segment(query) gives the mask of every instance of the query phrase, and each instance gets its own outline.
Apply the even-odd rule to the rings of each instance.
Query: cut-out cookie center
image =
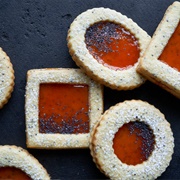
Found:
[[[180,60],[179,62],[180,56],[180,23],[179,23],[173,34],[169,40],[162,53],[158,59],[161,60],[161,61],[166,63],[173,68],[177,69],[180,73]]]
[[[121,161],[129,165],[136,165],[141,163],[144,161],[146,161],[153,151],[155,142],[153,132],[149,127],[148,125],[143,122],[140,122],[136,121],[134,122],[130,122],[123,125],[118,131],[115,135],[113,142],[113,144],[114,152]]]
[[[7,179],[20,180],[31,180],[31,179],[26,173],[19,169],[14,167],[0,167],[0,179],[7,180]]]
[[[88,114],[89,110],[89,102],[88,97],[89,89],[88,85],[80,84],[66,84],[50,83],[45,84],[40,84],[39,101],[39,133],[55,133],[68,134],[89,133],[89,118]]]
[[[132,66],[137,62],[140,55],[139,43],[135,36],[129,31],[119,25],[112,22],[105,21],[101,21],[101,22],[96,23],[89,27],[86,32],[85,36],[85,40],[86,46],[92,56],[100,63],[109,68],[117,70],[118,69],[125,69]]]

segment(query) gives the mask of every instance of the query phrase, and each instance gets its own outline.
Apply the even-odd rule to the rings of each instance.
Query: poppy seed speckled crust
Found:
[[[95,82],[83,73],[80,69],[60,68],[52,68],[48,69],[39,69],[29,70],[27,74],[27,78],[25,106],[26,130],[26,142],[28,148],[47,149],[57,149],[78,148],[88,148],[89,142],[90,133],[93,127],[98,121],[103,111],[103,90],[101,85]],[[89,99],[89,133],[84,133],[70,134],[72,128],[69,128],[68,123],[64,126],[68,132],[67,134],[63,132],[63,133],[59,131],[53,134],[52,133],[40,133],[39,128],[39,110],[38,106],[39,96],[39,88],[41,83],[52,83],[75,84],[87,84],[89,87],[89,93],[88,91]],[[57,124],[49,123],[52,125],[52,129],[56,128]],[[50,128],[46,129],[49,132]],[[49,121],[46,122],[48,125]]]
[[[14,167],[19,169],[23,171],[33,179],[40,180],[50,180],[50,177],[45,168],[41,165],[37,159],[32,156],[29,152],[24,149],[23,148],[12,145],[13,146],[7,145],[3,146],[0,146],[0,168],[3,167]]]
[[[6,104],[11,96],[12,90],[13,92],[14,82],[14,72],[13,67],[10,61],[10,59],[4,51],[0,47],[0,109]]]
[[[85,39],[85,35],[88,28],[92,25],[99,22],[104,22],[104,21],[113,23],[117,24],[121,26],[134,35],[138,42],[140,50],[140,57],[142,57],[147,46],[151,38],[147,33],[143,30],[134,22],[130,19],[118,12],[107,8],[94,8],[84,12],[78,16],[72,23],[68,32],[67,40],[68,42],[69,51],[73,59],[79,67],[85,71],[91,78],[100,83],[113,89],[122,90],[126,90],[135,88],[139,86],[146,81],[144,78],[136,72],[136,67],[138,62],[131,67],[126,69],[115,70],[107,67],[97,61],[90,53],[86,46]],[[139,57],[138,60],[139,62]]]
[[[111,179],[115,180],[126,179],[135,179],[139,180],[150,179],[155,179],[161,175],[166,169],[171,161],[174,150],[174,140],[172,131],[169,123],[165,118],[163,114],[157,109],[154,106],[140,100],[133,100],[129,101],[126,101],[119,103],[112,107],[103,114],[99,122],[93,130],[91,134],[90,143],[91,154],[95,163],[100,170],[102,172]],[[143,122],[147,124],[153,132],[155,141],[154,148],[151,154],[145,162],[133,166],[122,163],[120,159],[115,155],[113,147],[113,140],[116,133],[120,127],[122,127],[126,123],[137,121],[137,118],[139,122]]]
[[[154,83],[171,93],[178,98],[180,98],[180,72],[177,70],[171,67],[167,64],[159,60],[158,59],[168,42],[175,30],[179,22],[180,18],[180,2],[175,1],[172,5],[169,6],[169,7],[165,13],[165,14],[162,20],[158,26],[150,42],[149,46],[148,46],[144,56],[141,58],[139,63],[137,67],[137,71]]]

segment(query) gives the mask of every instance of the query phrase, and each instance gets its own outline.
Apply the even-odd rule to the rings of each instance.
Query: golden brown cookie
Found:
[[[12,179],[16,177],[13,177],[15,174],[20,179],[24,178],[42,180],[49,180],[50,178],[49,174],[47,172],[44,168],[39,162],[39,161],[32,156],[28,151],[20,147],[15,146],[11,145],[3,145],[5,146],[0,146],[0,177],[5,178],[9,178],[10,175]],[[6,176],[8,173],[8,177]]]
[[[138,100],[132,100],[116,104],[117,105],[113,106],[103,114],[98,124],[94,129],[90,139],[90,146],[91,152],[93,159],[97,166],[100,170],[102,172],[111,179],[139,179],[155,179],[163,173],[169,164],[171,160],[173,152],[174,145],[174,141],[173,134],[171,130],[170,125],[167,121],[162,113],[157,109],[153,106],[145,102]]]
[[[13,92],[14,82],[14,71],[11,63],[9,58],[5,52],[0,47],[0,109],[6,104],[11,96],[12,90]]]
[[[26,97],[25,109],[26,123],[27,146],[30,148],[57,149],[70,148],[87,148],[89,145],[89,139],[92,128],[98,122],[103,110],[103,93],[102,86],[91,79],[79,69],[65,69],[61,68],[59,69],[53,68],[55,69],[41,69],[29,70],[27,74]]]
[[[72,23],[68,32],[67,40],[68,42],[69,51],[73,59],[79,67],[85,71],[91,78],[100,83],[113,89],[121,90],[125,90],[132,89],[141,85],[145,80],[142,76],[137,73],[136,70],[137,63],[142,56],[150,40],[150,36],[143,30],[134,22],[130,19],[120,13],[110,9],[106,8],[94,8],[84,12],[78,16]]]
[[[169,6],[164,16],[153,35],[152,39],[146,51],[144,56],[141,58],[139,63],[137,67],[137,71],[151,81],[163,88],[177,97],[180,98],[180,62],[179,64],[180,55],[179,57],[180,51],[180,22],[179,24],[180,16],[180,2],[175,1],[171,6]]]

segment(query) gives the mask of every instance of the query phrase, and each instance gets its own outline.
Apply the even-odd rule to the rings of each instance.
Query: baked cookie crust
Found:
[[[91,130],[95,124],[99,121],[100,116],[102,115],[103,109],[103,90],[101,85],[97,83],[92,80],[87,76],[79,69],[65,69],[61,68],[57,69],[41,69],[29,70],[27,74],[26,96],[25,101],[26,130],[26,135],[27,139],[26,143],[28,148],[52,149],[75,148],[88,148],[89,144],[89,139]],[[55,83],[78,84],[87,84],[89,87],[89,128],[89,133],[69,134],[63,134],[57,133],[53,134],[39,133],[38,113],[39,113],[38,107],[39,91],[39,87],[41,83]]]
[[[40,180],[50,180],[50,177],[46,170],[39,162],[39,161],[30,154],[29,153],[28,151],[20,147],[19,147],[12,145],[3,145],[5,146],[0,146],[0,167],[14,167],[19,169],[23,171],[33,179]]]
[[[147,49],[143,57],[141,58],[139,63],[137,67],[137,72],[138,72],[154,83],[171,93],[178,98],[180,98],[180,72],[159,60],[158,59],[168,42],[168,41],[174,32],[179,22],[180,18],[180,2],[175,1],[172,5],[170,5],[166,11],[164,16],[157,28]]]
[[[157,109],[153,106],[147,103],[140,100],[133,100],[129,101],[125,101],[122,103],[117,104],[105,112],[102,116],[98,124],[92,132],[90,140],[91,141],[90,146],[91,152],[93,159],[97,166],[100,170],[102,172],[111,179],[139,179],[155,179],[163,173],[169,164],[172,158],[173,151],[174,145],[174,141],[173,134],[171,130],[170,125],[166,120],[163,114]],[[146,123],[153,131],[155,138],[155,142],[154,149],[147,161],[144,161],[143,163],[135,165],[129,165],[122,163],[114,153],[113,144],[113,140],[115,135],[119,128],[123,126],[125,123],[129,123],[131,121],[137,121]]]
[[[120,25],[132,33],[137,39],[139,43],[140,53],[141,58],[151,38],[147,33],[143,30],[134,22],[130,19],[120,13],[110,9],[106,8],[94,8],[84,12],[78,16],[72,23],[68,32],[67,40],[68,44],[69,51],[73,59],[79,67],[85,71],[91,78],[100,83],[113,89],[121,90],[125,90],[132,89],[141,85],[146,80],[136,72],[136,67],[138,63],[131,67],[123,70],[114,70],[104,66],[97,61],[89,52],[86,46],[85,39],[85,34],[88,28],[92,25],[98,22],[104,21],[113,22]]]
[[[14,82],[14,72],[12,64],[10,61],[10,59],[4,51],[0,47],[0,109],[6,104],[11,96],[12,90],[13,92]]]

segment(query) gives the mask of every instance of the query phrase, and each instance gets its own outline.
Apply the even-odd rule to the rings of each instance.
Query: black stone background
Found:
[[[0,45],[9,56],[14,67],[16,77],[14,91],[10,100],[0,111],[0,145],[15,145],[20,146],[26,149],[25,134],[25,116],[24,112],[26,76],[27,70],[35,68],[57,68],[55,67],[72,68],[77,67],[69,55],[67,45],[66,38],[68,29],[71,23],[77,15],[88,9],[96,7],[107,7],[118,11],[132,19],[150,35],[152,35],[163,16],[168,6],[174,2],[173,0],[86,0],[34,0],[0,0]],[[165,114],[166,119],[171,123],[172,130],[174,134],[175,142],[175,147],[172,161],[167,169],[159,179],[180,179],[180,111],[179,100],[169,93],[148,81],[143,85],[135,90],[127,91],[117,91],[106,88],[104,90],[104,109],[108,109],[109,107],[125,100],[140,99],[148,102],[158,108],[161,112]],[[46,168],[52,179],[107,179],[96,167],[92,160],[89,149],[57,150],[41,150],[27,149],[31,154],[39,160],[42,165]]]

